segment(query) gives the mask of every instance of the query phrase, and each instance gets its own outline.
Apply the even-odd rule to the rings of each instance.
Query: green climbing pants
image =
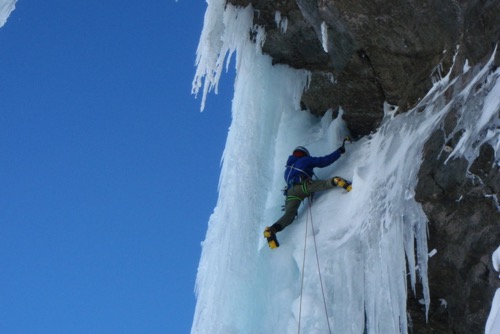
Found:
[[[285,213],[273,226],[277,228],[278,231],[280,231],[286,227],[291,224],[297,215],[298,209],[302,201],[306,198],[312,195],[314,192],[327,190],[336,187],[331,178],[326,180],[307,180],[295,185],[287,190],[286,202],[285,207]]]

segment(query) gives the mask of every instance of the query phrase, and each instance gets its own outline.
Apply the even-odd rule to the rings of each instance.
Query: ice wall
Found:
[[[258,250],[262,224],[265,220],[265,203],[272,186],[275,138],[283,112],[290,113],[297,110],[301,93],[308,77],[304,71],[292,71],[284,67],[272,67],[270,58],[262,56],[259,47],[248,39],[248,32],[253,30],[257,37],[260,32],[252,27],[252,8],[241,10],[228,6],[222,17],[223,27],[213,24],[207,25],[204,31],[202,36],[211,36],[222,31],[223,39],[214,41],[226,51],[238,46],[236,63],[237,73],[232,111],[232,121],[224,153],[219,189],[219,200],[210,221],[206,239],[203,243],[203,248],[197,281],[197,307],[192,333],[256,333],[262,324],[255,321],[265,316],[265,302],[269,296],[266,288],[267,272],[271,272],[265,263],[260,262]],[[207,91],[207,84],[216,87],[225,55],[211,48],[215,45],[202,37],[199,50],[205,50],[199,56],[198,71],[205,75],[204,95]],[[212,18],[219,12],[215,4],[209,3],[206,17]],[[195,91],[202,86],[198,76],[194,83]],[[275,96],[286,96],[288,99],[276,99]],[[218,57],[211,57],[213,51]]]
[[[8,18],[11,13],[15,8],[15,4],[17,0],[0,0],[0,28],[4,26]]]
[[[273,66],[270,58],[262,54],[260,48],[266,32],[252,25],[253,11],[251,7],[236,8],[219,1],[209,1],[198,52],[198,69],[193,85],[193,92],[203,91],[203,101],[210,90],[216,88],[226,60],[236,51],[236,77],[231,124],[224,153],[217,205],[210,219],[206,238],[203,245],[197,280],[197,305],[191,333],[328,333],[407,333],[408,323],[406,308],[407,278],[412,288],[419,279],[423,285],[424,304],[429,305],[429,291],[427,281],[427,220],[414,196],[423,145],[452,107],[460,117],[456,129],[469,135],[455,148],[454,155],[474,158],[480,142],[488,142],[497,148],[500,136],[495,124],[498,113],[498,72],[493,72],[489,64],[473,75],[468,84],[462,85],[445,77],[438,81],[416,110],[396,116],[394,107],[386,106],[386,116],[381,127],[375,134],[347,146],[347,153],[333,165],[317,172],[319,178],[340,175],[353,180],[353,191],[349,193],[339,189],[317,194],[311,207],[304,203],[295,222],[278,236],[282,247],[271,252],[261,235],[264,227],[272,224],[281,214],[284,163],[294,146],[305,145],[316,156],[328,154],[339,146],[347,130],[340,116],[333,120],[331,111],[320,120],[299,109],[300,97],[308,82],[309,73],[282,66]],[[321,272],[324,290],[320,287],[318,267]],[[314,245],[315,241],[319,252],[316,258]]]

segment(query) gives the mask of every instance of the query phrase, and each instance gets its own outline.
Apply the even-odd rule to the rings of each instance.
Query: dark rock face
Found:
[[[424,150],[425,159],[419,174],[419,182],[416,190],[417,200],[421,202],[429,220],[429,250],[435,249],[439,252],[429,260],[429,280],[432,297],[428,325],[420,312],[420,317],[415,301],[409,300],[409,308],[415,323],[415,333],[483,333],[494,291],[500,286],[498,275],[492,267],[491,255],[498,246],[500,238],[500,213],[494,198],[487,196],[500,193],[500,170],[494,162],[494,152],[490,145],[482,145],[480,156],[476,159],[467,174],[468,162],[464,159],[451,160],[445,165],[447,154],[438,155],[444,144],[443,130],[437,130],[429,140]],[[446,301],[447,307],[442,306],[441,300]],[[440,327],[439,331],[432,330]]]
[[[322,115],[329,109],[344,108],[344,118],[354,137],[363,136],[376,130],[382,118],[384,101],[399,106],[399,112],[405,112],[415,105],[427,92],[432,84],[432,79],[448,71],[454,56],[459,68],[467,61],[472,65],[484,63],[500,40],[500,1],[496,0],[295,0],[228,0],[235,5],[246,6],[251,3],[255,11],[254,23],[265,28],[267,37],[262,51],[270,55],[275,63],[283,63],[295,68],[306,69],[312,73],[310,86],[302,98],[302,106],[314,114]],[[493,197],[487,195],[500,193],[500,171],[494,160],[494,151],[489,145],[482,145],[479,156],[470,167],[464,159],[451,160],[444,164],[448,154],[441,152],[444,145],[454,146],[461,133],[445,144],[444,139],[456,125],[455,113],[450,112],[442,129],[436,131],[425,146],[415,199],[421,202],[429,220],[429,250],[437,249],[438,253],[429,260],[429,279],[432,299],[427,323],[423,306],[418,303],[419,288],[415,299],[409,290],[408,309],[412,324],[411,333],[448,333],[452,334],[483,333],[493,294],[500,285],[498,275],[492,267],[491,256],[500,239],[500,213]],[[500,66],[500,52],[497,51],[496,66]]]
[[[406,111],[425,95],[432,83],[432,76],[449,69],[456,47],[460,44],[459,55],[473,64],[480,62],[492,51],[500,36],[500,2],[496,0],[419,0],[398,1],[394,0],[298,0],[294,1],[286,0],[271,1],[263,0],[228,0],[235,5],[246,6],[251,3],[255,11],[254,23],[266,29],[266,40],[262,50],[273,58],[275,63],[283,63],[295,68],[307,69],[312,72],[312,82],[302,98],[303,106],[315,114],[321,115],[330,108],[336,109],[340,106],[345,110],[344,117],[354,137],[365,135],[375,130],[383,116],[383,101],[400,107],[399,111]],[[277,11],[288,21],[285,33],[277,24],[275,15]],[[328,43],[321,43],[324,36]]]

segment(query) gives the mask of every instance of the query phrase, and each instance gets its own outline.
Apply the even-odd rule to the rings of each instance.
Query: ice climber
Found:
[[[349,181],[337,176],[330,179],[322,180],[313,180],[314,173],[312,169],[327,167],[339,159],[341,155],[345,153],[345,142],[348,138],[347,137],[342,146],[330,154],[322,157],[312,157],[307,149],[301,146],[296,147],[293,152],[288,158],[284,175],[287,186],[284,192],[285,198],[285,213],[271,226],[264,229],[264,237],[266,237],[271,248],[280,247],[275,235],[291,224],[297,215],[298,209],[302,201],[306,198],[311,196],[314,192],[327,190],[336,187],[341,187],[349,191],[352,189]]]

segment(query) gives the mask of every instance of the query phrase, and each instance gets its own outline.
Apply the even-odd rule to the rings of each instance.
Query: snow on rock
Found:
[[[321,26],[322,44],[323,49],[327,54],[328,52],[328,27],[326,23],[324,22],[322,22]]]
[[[286,33],[288,25],[288,20],[287,18],[282,16],[280,11],[276,11],[275,14],[275,21],[278,29],[284,34]]]
[[[6,22],[8,18],[11,13],[15,8],[15,4],[17,0],[0,0],[0,28],[5,25]]]
[[[497,272],[500,272],[500,247],[493,253],[492,258],[492,260],[494,268]]]

